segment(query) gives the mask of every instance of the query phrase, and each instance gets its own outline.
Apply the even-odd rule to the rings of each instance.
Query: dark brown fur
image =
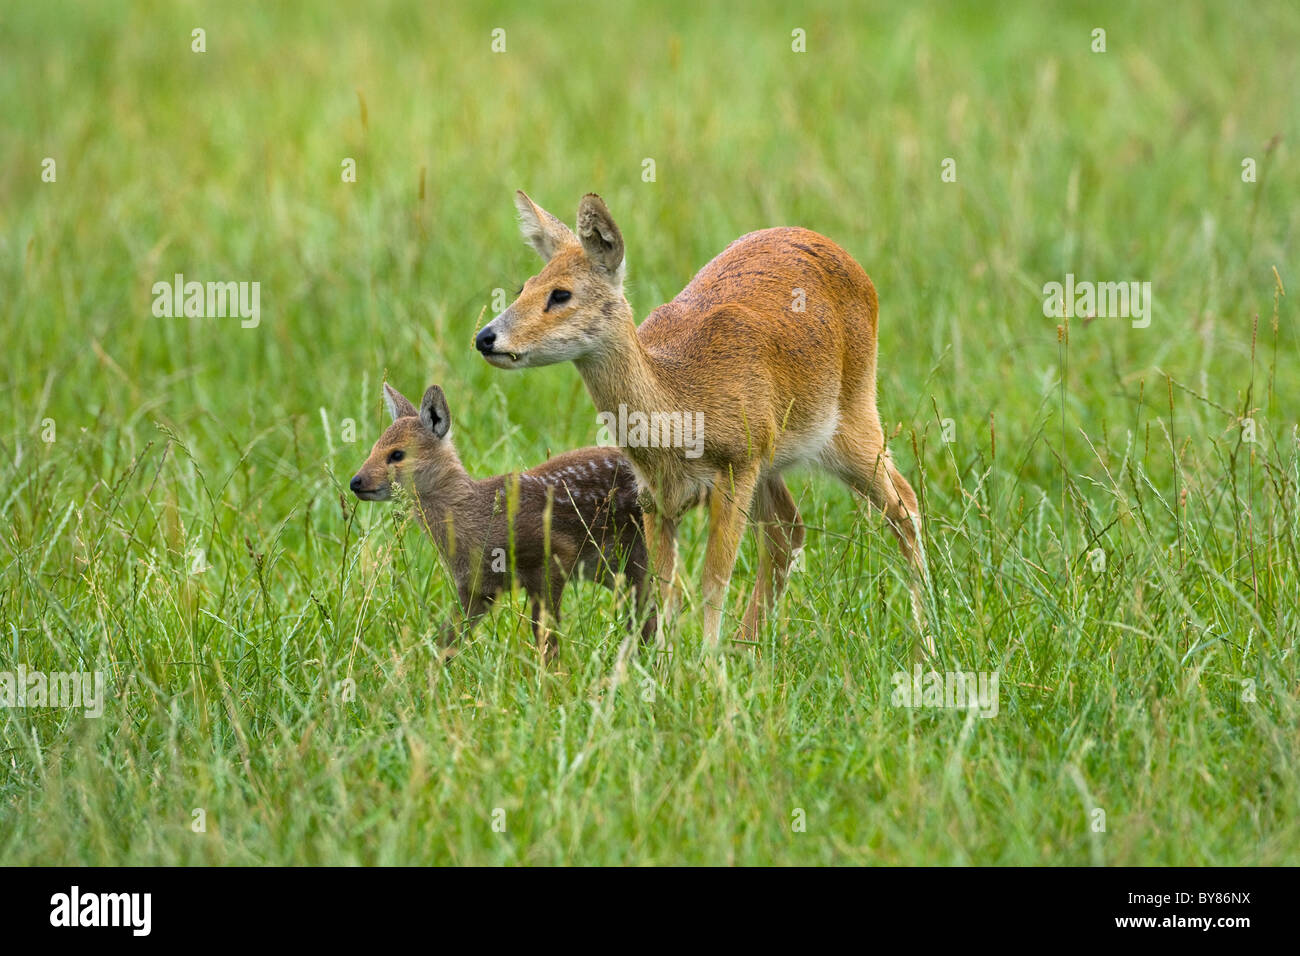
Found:
[[[414,498],[420,519],[452,571],[464,617],[464,624],[443,635],[448,646],[470,629],[500,595],[518,584],[529,596],[534,635],[550,661],[558,651],[556,636],[548,625],[559,624],[562,594],[567,583],[576,574],[613,589],[621,573],[635,595],[631,624],[646,611],[648,562],[635,477],[629,464],[616,448],[594,447],[566,452],[524,472],[496,475],[478,481],[468,476],[449,438],[450,415],[440,388],[430,387],[419,410],[387,384],[384,395],[394,419],[352,481],[352,491],[363,500],[388,500],[393,483],[401,483]],[[652,611],[641,628],[643,640],[654,636],[657,616]]]

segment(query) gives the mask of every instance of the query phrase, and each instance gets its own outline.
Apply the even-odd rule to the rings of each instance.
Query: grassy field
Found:
[[[109,684],[102,717],[54,707],[0,708],[0,863],[409,863],[1300,864],[1300,467],[1296,308],[1300,10],[1290,3],[1152,5],[1029,5],[990,16],[979,6],[692,5],[411,3],[10,3],[0,21],[0,323],[0,671],[103,671]],[[559,663],[540,668],[521,599],[505,603],[448,667],[431,641],[454,595],[429,542],[391,506],[354,501],[345,485],[386,423],[379,387],[385,376],[410,396],[436,381],[447,389],[463,461],[481,476],[596,441],[595,411],[572,365],[506,374],[475,355],[471,335],[538,265],[516,231],[516,187],[568,220],[584,191],[604,195],[629,245],[629,299],[640,317],[671,296],[734,236],[766,225],[803,224],[836,239],[866,267],[880,292],[880,403],[898,463],[924,498],[940,671],[997,672],[998,714],[894,706],[894,674],[911,668],[906,569],[882,521],[825,476],[790,476],[811,534],[803,561],[760,649],[703,661],[696,604],[705,526],[698,515],[684,527],[689,602],[670,661],[641,654],[624,683],[612,680],[619,632],[613,597],[588,584],[569,590]],[[154,316],[152,284],[186,279],[260,283],[260,320]],[[1045,283],[1077,280],[1150,282],[1150,325],[1124,318],[1044,316]],[[732,590],[734,620],[756,563],[749,539]]]

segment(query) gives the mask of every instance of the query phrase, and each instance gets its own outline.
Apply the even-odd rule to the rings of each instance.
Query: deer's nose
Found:
[[[477,335],[475,341],[476,348],[482,353],[486,354],[492,352],[496,339],[496,333],[491,330],[490,326],[485,326]]]
[[[362,475],[358,474],[353,476],[350,482],[350,489],[355,493],[361,492],[363,485]]]

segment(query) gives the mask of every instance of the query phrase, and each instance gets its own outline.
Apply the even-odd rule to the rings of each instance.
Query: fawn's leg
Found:
[[[441,658],[444,662],[457,655],[459,642],[470,634],[477,623],[488,611],[493,601],[493,596],[473,592],[467,589],[458,589],[458,597],[462,610],[462,620],[457,623],[445,625],[438,640]]]
[[[806,533],[793,497],[781,477],[774,474],[760,480],[754,498],[752,517],[758,533],[759,561],[755,589],[736,639],[751,642],[758,641],[764,618],[772,609],[783,592],[795,554],[804,544]]]
[[[562,596],[566,581],[553,571],[544,588],[532,594],[532,624],[536,645],[543,654],[544,661],[549,664],[558,654],[558,635],[552,628],[560,625]]]
[[[709,524],[702,588],[704,641],[708,648],[716,648],[719,643],[723,609],[739,546],[758,479],[758,466],[756,462],[741,474],[720,473],[708,494]]]

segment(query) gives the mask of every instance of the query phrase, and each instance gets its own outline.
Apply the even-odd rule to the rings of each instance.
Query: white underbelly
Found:
[[[834,414],[813,426],[798,433],[787,433],[779,443],[773,462],[773,467],[779,470],[815,461],[820,458],[829,445],[840,423],[840,416],[837,408]]]

